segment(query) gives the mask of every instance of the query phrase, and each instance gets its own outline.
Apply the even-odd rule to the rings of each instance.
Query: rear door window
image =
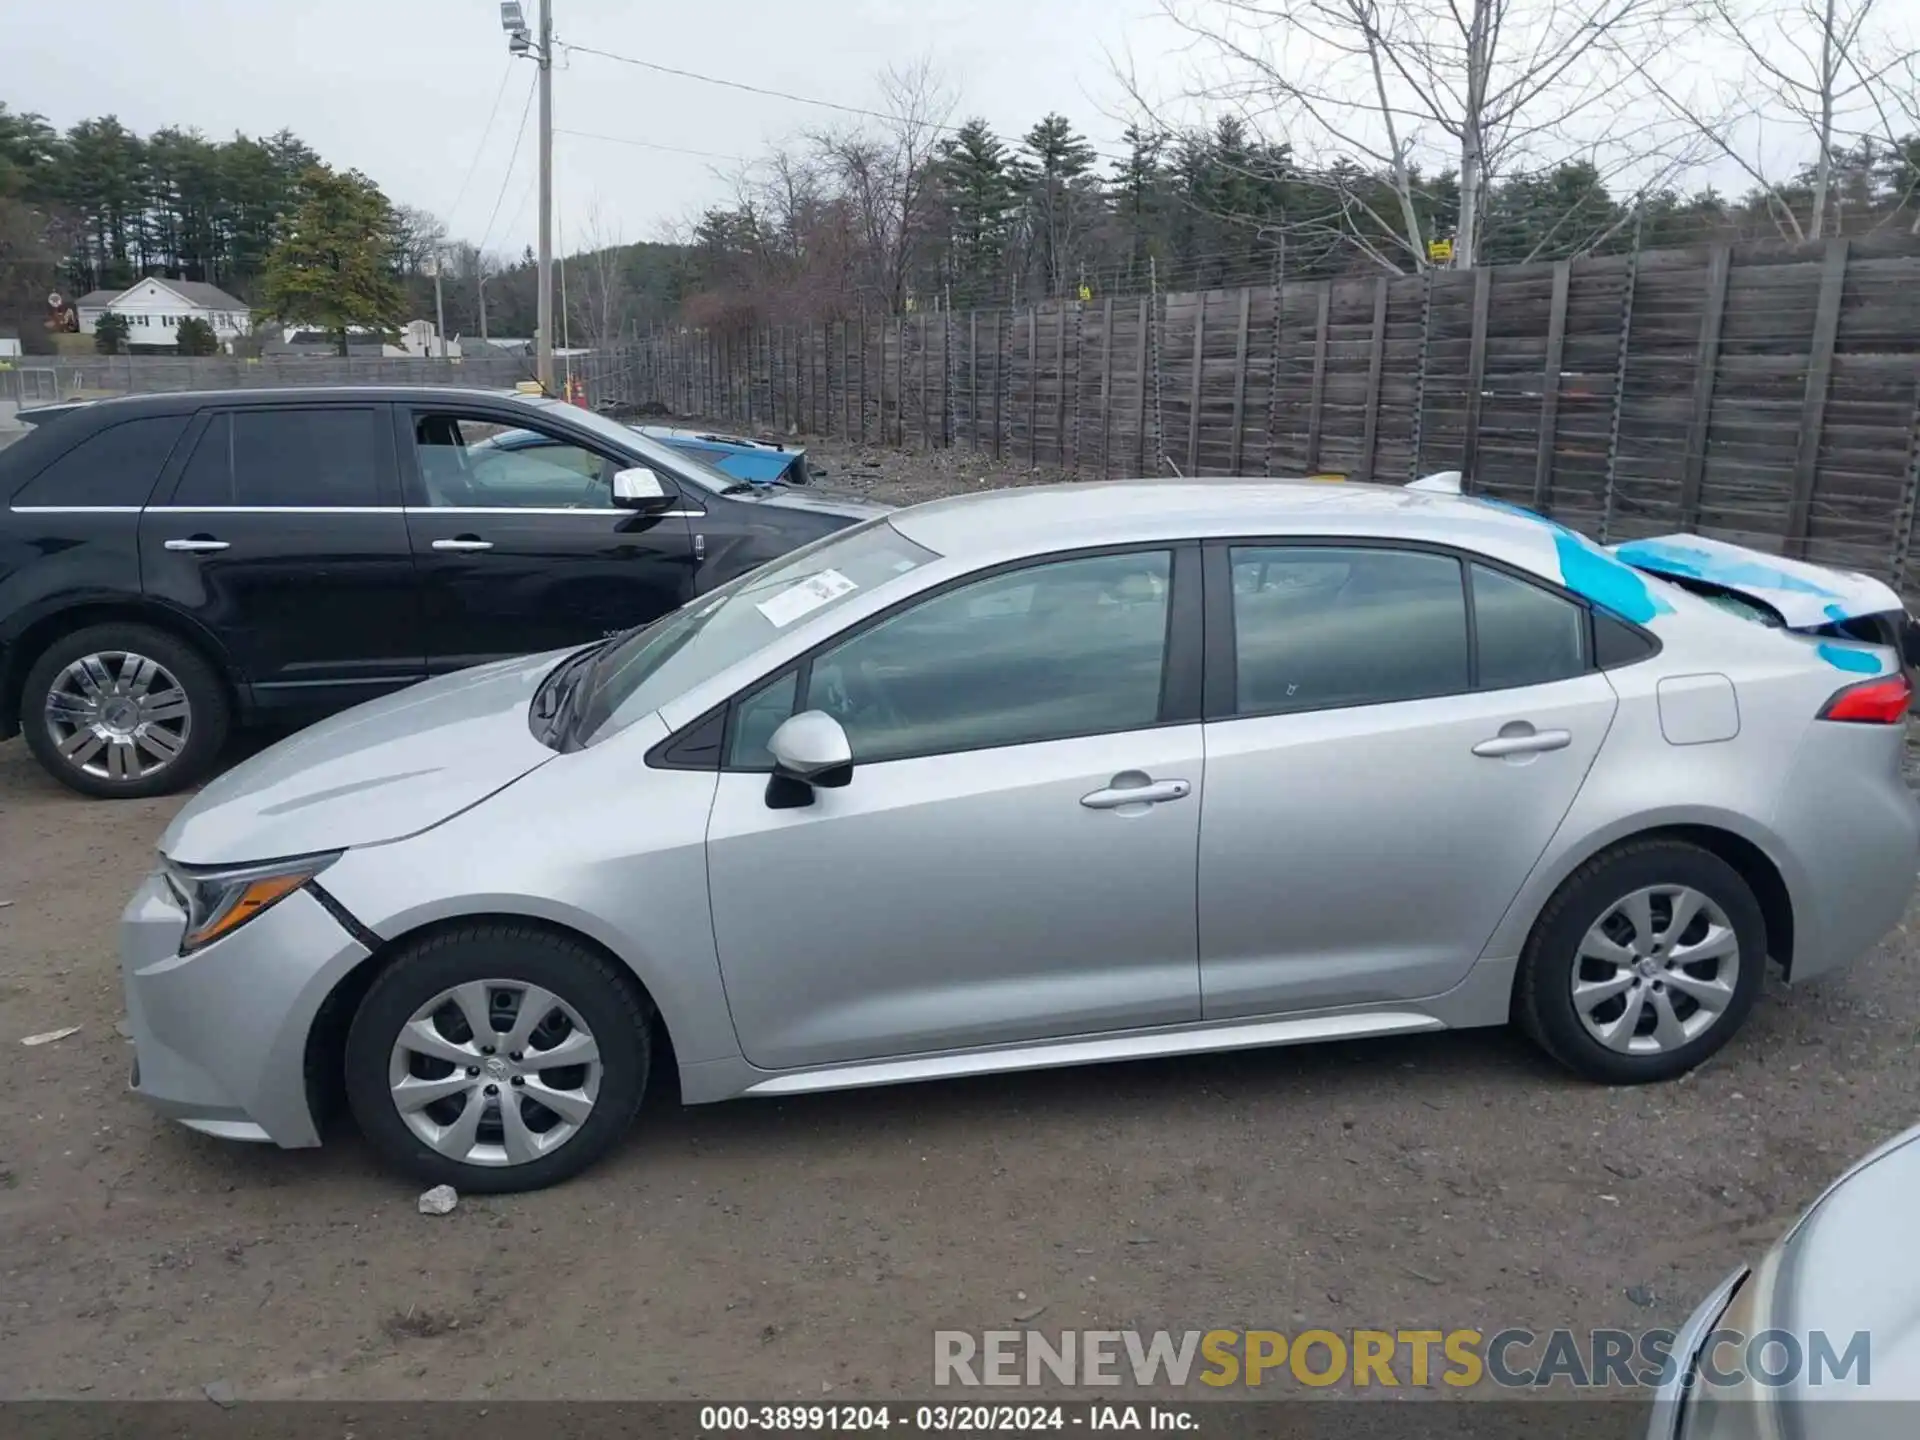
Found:
[[[1230,551],[1235,657],[1235,713],[1243,715],[1271,714],[1393,702],[1466,692],[1470,687],[1467,611],[1460,562],[1449,556],[1408,550],[1304,546],[1234,546]]]
[[[151,416],[128,420],[94,433],[53,461],[12,498],[13,507],[99,508],[144,506],[185,425],[186,416]]]
[[[1547,683],[1580,675],[1585,669],[1586,614],[1583,608],[1534,584],[1483,565],[1472,564],[1471,571],[1478,658],[1478,683],[1480,689],[1497,689]]]
[[[244,410],[213,415],[183,471],[171,502],[174,506],[234,506],[254,508],[318,508],[373,507],[380,505],[379,413],[371,407],[294,407],[281,410]]]

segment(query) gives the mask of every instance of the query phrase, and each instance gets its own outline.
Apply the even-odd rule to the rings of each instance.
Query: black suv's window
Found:
[[[185,416],[151,416],[128,420],[95,433],[54,460],[11,499],[14,507],[136,507],[144,505],[186,422]]]
[[[337,507],[379,505],[378,467],[380,462],[378,414],[373,408],[353,407],[324,408],[297,407],[280,410],[249,410],[216,414],[202,434],[170,501],[175,506]]]
[[[415,416],[415,460],[426,503],[437,508],[531,508],[606,509],[612,507],[612,476],[620,466],[582,446],[540,430],[510,426],[484,416],[433,411]]]
[[[1235,547],[1231,550],[1237,713],[1251,715],[1373,704],[1464,692],[1469,688],[1467,615],[1460,563],[1451,557],[1409,550],[1303,546]]]
[[[1582,608],[1529,582],[1476,563],[1471,566],[1475,629],[1478,647],[1478,684],[1480,689],[1496,689],[1546,683],[1579,675],[1585,670],[1586,616]]]

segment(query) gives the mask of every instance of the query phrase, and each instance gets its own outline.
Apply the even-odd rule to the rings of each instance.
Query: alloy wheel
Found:
[[[1639,888],[1607,908],[1581,941],[1572,973],[1572,1001],[1581,1024],[1600,1044],[1622,1054],[1645,1055],[1671,1052],[1695,1040],[1718,1021],[1734,1000],[1740,965],[1738,937],[1724,910],[1703,892],[1680,884]]]
[[[113,781],[141,781],[168,767],[186,746],[193,726],[192,708],[185,690],[170,669],[149,657],[130,651],[102,651],[79,657],[59,673],[45,698],[45,717],[54,746],[68,764],[90,776]]]
[[[400,1031],[389,1054],[389,1088],[394,1106],[409,1129],[436,1152],[463,1164],[494,1167],[523,1165],[544,1157],[576,1136],[590,1117],[599,1096],[603,1067],[596,1040],[573,1007],[552,992],[524,982],[492,979],[466,982],[443,991],[419,1007]]]

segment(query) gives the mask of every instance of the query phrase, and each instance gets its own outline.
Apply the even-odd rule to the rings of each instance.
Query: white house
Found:
[[[127,320],[129,346],[171,347],[177,343],[177,327],[184,318],[193,317],[205,321],[224,346],[251,330],[251,313],[247,304],[209,283],[149,276],[123,292],[95,290],[76,301],[79,331],[84,334],[94,334],[99,320],[109,312]]]

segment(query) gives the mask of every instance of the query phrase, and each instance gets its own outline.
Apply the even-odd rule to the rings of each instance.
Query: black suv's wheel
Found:
[[[344,1088],[363,1135],[386,1162],[430,1184],[489,1194],[536,1189],[572,1176],[598,1160],[627,1131],[643,1096],[650,1060],[648,1022],[642,999],[608,959],[578,941],[534,927],[487,923],[433,935],[394,961],[377,979],[355,1014],[346,1045]]]
[[[212,664],[196,648],[163,631],[133,623],[104,623],[65,635],[49,646],[27,670],[21,695],[21,724],[27,743],[45,768],[69,787],[95,797],[132,798],[170,793],[198,781],[215,763],[229,731],[230,709],[225,685]]]
[[[1653,840],[1625,845],[1590,861],[1563,884],[1538,920],[1522,958],[1515,1010],[1520,1024],[1557,1060],[1589,1079],[1616,1084],[1665,1080],[1691,1070],[1726,1043],[1744,1021],[1759,992],[1766,956],[1765,918],[1749,886],[1729,864],[1699,847],[1679,841]]]

